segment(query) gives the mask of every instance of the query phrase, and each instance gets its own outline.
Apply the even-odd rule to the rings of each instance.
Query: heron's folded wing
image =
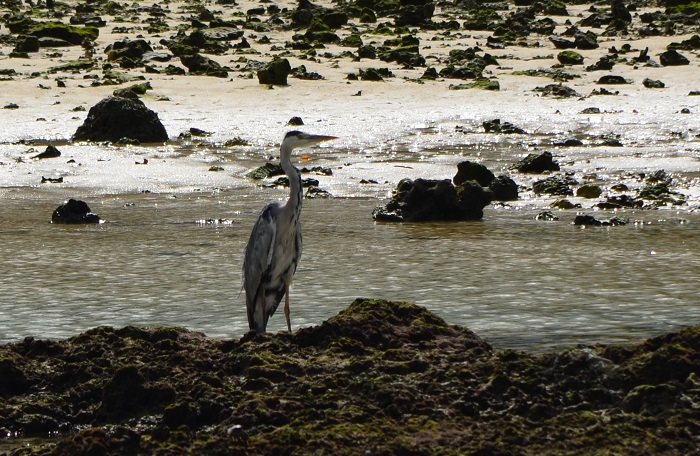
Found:
[[[243,270],[244,287],[246,292],[246,299],[248,302],[252,301],[259,288],[261,283],[264,279],[264,275],[268,269],[272,260],[277,227],[276,219],[279,209],[279,203],[274,202],[267,205],[260,214],[255,224],[246,249]]]

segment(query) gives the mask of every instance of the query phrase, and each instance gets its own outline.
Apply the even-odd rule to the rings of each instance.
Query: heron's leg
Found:
[[[265,288],[263,285],[262,289],[261,298],[261,315],[262,317],[261,326],[263,333],[265,330],[267,321],[266,310],[266,297]]]
[[[289,305],[289,288],[288,286],[289,285],[285,286],[285,305],[284,309],[288,330],[291,334],[290,312]]]

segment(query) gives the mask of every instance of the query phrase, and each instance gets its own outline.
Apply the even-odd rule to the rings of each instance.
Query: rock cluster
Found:
[[[26,446],[19,441],[12,455],[141,454],[180,455],[294,454],[307,453],[339,454],[356,453],[403,454],[493,454],[510,455],[579,454],[583,448],[592,454],[624,454],[632,447],[637,455],[655,455],[660,447],[668,454],[692,454],[696,448],[697,414],[693,405],[700,400],[700,327],[692,327],[638,344],[579,347],[542,355],[495,349],[468,329],[449,325],[426,309],[407,303],[358,299],[336,316],[318,326],[301,329],[294,334],[248,334],[239,340],[214,340],[181,328],[99,327],[69,339],[57,341],[28,338],[18,343],[0,346],[0,429],[4,435],[55,436]]]

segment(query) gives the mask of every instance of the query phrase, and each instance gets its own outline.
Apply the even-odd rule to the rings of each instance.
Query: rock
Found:
[[[0,358],[0,378],[3,378],[0,382],[0,398],[8,398],[18,394],[22,394],[28,390],[31,384],[24,373],[16,364],[17,364],[14,360],[7,358]]]
[[[576,44],[574,41],[559,37],[549,37],[550,42],[552,42],[556,49],[571,49],[576,48]]]
[[[69,42],[75,45],[80,45],[86,40],[93,41],[97,39],[99,35],[99,30],[94,27],[77,27],[57,22],[37,22],[28,30],[28,34],[38,37],[49,37],[61,39]]]
[[[49,144],[44,151],[30,158],[35,159],[41,159],[56,158],[61,156],[61,152],[54,146],[51,144]]]
[[[651,415],[657,415],[677,406],[681,399],[683,393],[683,389],[680,384],[676,383],[671,384],[649,385],[640,385],[632,389],[624,398],[621,403],[621,409],[628,413],[645,413]]]
[[[644,201],[640,199],[635,199],[628,195],[620,195],[618,196],[610,196],[606,198],[606,201],[598,203],[596,206],[601,209],[609,209],[632,208],[642,208],[644,205]]]
[[[527,173],[542,173],[548,171],[559,171],[560,169],[559,164],[553,160],[551,152],[546,151],[538,155],[533,153],[528,155],[513,166],[516,169],[520,172]]]
[[[40,48],[39,39],[38,37],[30,35],[21,35],[16,38],[14,52],[23,52],[27,53],[32,52],[38,52]]]
[[[217,62],[209,58],[198,53],[191,55],[181,55],[180,58],[182,64],[189,69],[190,74],[211,76],[223,78],[228,77],[228,72]]]
[[[257,74],[258,80],[260,84],[279,85],[287,85],[287,78],[292,69],[289,61],[286,59],[276,59],[271,62],[264,68],[258,71]]]
[[[68,201],[54,210],[52,216],[52,223],[57,224],[83,224],[100,223],[100,217],[96,214],[92,213],[88,205],[82,201],[73,199],[69,199]]]
[[[283,175],[285,174],[280,165],[276,163],[271,163],[269,162],[264,165],[253,170],[246,174],[246,177],[257,179],[263,179],[276,176]]]
[[[581,204],[575,204],[571,202],[567,199],[561,199],[554,201],[550,206],[550,207],[564,210],[568,210],[577,208],[581,208]]]
[[[663,52],[660,56],[660,62],[662,66],[676,66],[689,65],[689,60],[684,56],[674,49]]]
[[[564,347],[544,353],[494,348],[466,327],[449,324],[436,314],[412,303],[360,298],[320,324],[305,326],[294,333],[260,334],[253,332],[234,339],[213,338],[181,328],[154,327],[117,329],[102,326],[61,341],[26,339],[0,346],[0,389],[7,385],[7,373],[30,381],[0,403],[0,430],[28,437],[28,430],[40,431],[39,440],[5,439],[2,451],[15,455],[113,455],[346,454],[349,440],[360,438],[363,448],[380,448],[382,454],[504,455],[509,454],[580,454],[583,447],[591,454],[628,454],[620,449],[641,448],[641,454],[693,454],[696,446],[689,432],[697,426],[696,400],[700,391],[700,326],[692,326],[637,343]],[[652,440],[653,448],[643,446]]]
[[[584,60],[582,55],[574,51],[562,51],[557,55],[557,59],[561,64],[566,65],[582,65]]]
[[[599,220],[589,215],[577,215],[574,221],[574,225],[593,226],[611,226],[626,225],[628,221],[614,217],[609,220]]]
[[[494,200],[499,201],[514,201],[518,199],[519,195],[518,186],[516,182],[508,176],[500,175],[493,180],[489,185],[489,189],[493,192]]]
[[[576,192],[576,196],[589,199],[593,198],[597,198],[602,194],[602,190],[599,185],[592,184],[585,184],[578,188]]]
[[[109,61],[116,61],[125,58],[136,60],[141,60],[146,53],[153,52],[153,49],[148,42],[143,39],[132,40],[124,39],[123,40],[114,42],[106,47],[104,52],[106,53]]]
[[[601,57],[595,64],[587,66],[585,71],[608,71],[612,69],[616,63],[611,57],[606,55]]]
[[[483,165],[481,164],[469,161],[465,161],[457,164],[457,173],[453,178],[453,182],[455,186],[459,186],[464,182],[470,180],[476,181],[483,187],[488,187],[495,178],[494,174]]]
[[[123,139],[133,140],[143,143],[149,143],[164,142],[168,140],[168,135],[156,112],[147,108],[142,100],[111,96],[103,99],[90,109],[87,117],[83,124],[77,129],[73,137],[73,141],[106,141],[117,142]]]
[[[615,20],[619,20],[628,23],[632,22],[632,16],[622,0],[612,0],[611,11],[612,18]]]
[[[387,205],[383,207],[377,207],[373,212],[373,218],[378,221],[403,222],[478,220],[483,217],[483,207],[490,203],[493,197],[492,193],[474,181],[466,181],[458,187],[454,187],[450,180],[404,179],[399,183],[393,196]]]
[[[599,84],[611,84],[615,85],[622,84],[628,84],[631,82],[630,81],[621,76],[615,75],[605,75],[607,76],[603,76],[596,82]]]
[[[537,194],[564,195],[573,195],[573,191],[570,186],[576,184],[575,180],[568,178],[564,178],[560,176],[551,176],[545,179],[537,181],[533,184],[533,191]]]
[[[555,221],[559,220],[559,217],[555,215],[550,211],[544,211],[540,213],[536,216],[536,220],[545,221]]]
[[[582,97],[581,95],[573,89],[569,87],[562,84],[549,84],[543,87],[536,87],[533,91],[539,92],[545,96],[552,96],[556,98]]]
[[[486,133],[492,133],[515,134],[525,134],[526,132],[522,129],[514,125],[509,122],[503,122],[502,124],[500,119],[495,119],[483,122],[483,126]]]
[[[665,84],[661,81],[659,80],[655,80],[648,78],[644,78],[643,83],[644,87],[654,89],[661,88],[665,88]]]
[[[287,123],[287,125],[292,126],[300,126],[304,125],[303,119],[302,118],[298,116],[295,116],[291,118],[290,119]]]

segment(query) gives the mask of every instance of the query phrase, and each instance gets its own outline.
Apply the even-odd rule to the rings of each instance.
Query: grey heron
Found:
[[[251,234],[246,248],[243,266],[243,282],[246,298],[247,315],[250,329],[259,332],[265,332],[269,317],[273,315],[284,296],[285,302],[284,309],[289,333],[291,329],[289,309],[289,288],[302,253],[301,215],[303,194],[300,171],[292,164],[291,157],[293,149],[335,139],[333,136],[314,135],[297,131],[289,131],[285,136],[280,147],[280,165],[289,179],[290,193],[286,205],[274,200],[265,206],[258,217]]]

